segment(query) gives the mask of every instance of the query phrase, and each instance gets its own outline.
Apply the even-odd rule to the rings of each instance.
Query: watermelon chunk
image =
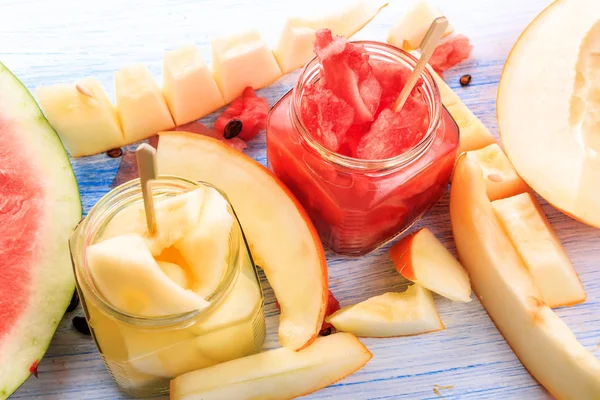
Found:
[[[443,71],[447,70],[464,60],[469,58],[472,48],[469,40],[464,34],[452,35],[448,40],[447,40],[437,46],[429,61],[430,66],[441,76],[442,76]]]
[[[393,157],[403,153],[410,149],[420,142],[425,135],[429,124],[429,113],[427,105],[421,94],[410,95],[402,110],[397,113],[388,108],[381,111],[377,118],[373,123],[369,131],[363,136],[358,145],[356,152],[355,157],[362,159],[384,159]]]
[[[218,118],[214,124],[214,129],[218,132],[223,133],[227,125],[231,120],[236,119],[242,122],[242,131],[236,136],[240,139],[247,141],[252,139],[262,130],[266,128],[267,118],[269,110],[269,106],[267,100],[257,96],[252,87],[246,87],[241,96],[234,100],[230,105]]]
[[[0,251],[0,291],[0,398],[6,398],[18,388],[32,373],[32,366],[41,360],[59,323],[69,304],[75,288],[68,247],[68,237],[81,217],[81,205],[77,183],[67,155],[56,133],[44,117],[30,93],[6,67],[0,63],[0,163]]]
[[[381,60],[370,60],[371,67],[374,75],[380,84],[382,90],[381,99],[379,107],[379,111],[380,111],[386,108],[392,108],[392,106],[395,102],[407,81],[412,71],[409,67],[403,64],[389,62]],[[411,93],[414,94],[423,83],[422,77],[417,82]]]
[[[382,90],[380,85],[373,73],[369,61],[369,57],[363,45],[350,43],[342,36],[333,37],[329,29],[322,29],[316,32],[315,47],[315,52],[322,66],[320,74],[326,88],[330,90],[338,97],[350,105],[355,111],[354,117],[357,123],[373,121],[379,105]]]
[[[320,81],[306,87],[302,97],[301,110],[301,117],[304,125],[311,135],[320,143],[325,147],[332,151],[338,151],[345,134],[353,122],[355,113],[351,106],[343,100],[339,98],[330,90],[324,87],[321,81]]]

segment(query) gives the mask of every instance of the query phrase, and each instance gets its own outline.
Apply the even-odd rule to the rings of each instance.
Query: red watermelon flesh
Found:
[[[363,136],[358,145],[355,156],[357,158],[374,160],[391,158],[407,151],[419,143],[426,134],[429,122],[428,114],[428,108],[421,94],[418,93],[410,96],[401,111],[395,112],[388,108],[381,111],[378,116],[371,126],[369,131]]]
[[[354,120],[355,112],[350,105],[338,97],[330,90],[324,87],[321,80],[306,87],[302,97],[301,108],[301,117],[304,125],[313,138],[331,151],[338,151],[346,133]]]
[[[441,76],[442,76],[443,71],[447,70],[464,60],[469,58],[472,48],[469,40],[464,34],[458,34],[452,36],[441,44],[437,46],[429,61],[430,66]]]
[[[371,67],[374,75],[380,84],[382,89],[381,99],[378,112],[386,108],[392,108],[402,89],[406,83],[412,71],[408,66],[402,64],[389,62],[381,60],[370,60]],[[423,80],[420,78],[417,82],[411,93],[414,93],[423,84]]]
[[[237,138],[247,141],[252,139],[262,130],[266,128],[267,118],[269,110],[269,106],[267,100],[257,96],[252,87],[246,87],[241,96],[234,100],[226,110],[219,116],[214,125],[214,129],[222,134],[227,124],[234,119],[239,119],[242,123],[242,129]]]
[[[31,375],[33,365],[41,360],[62,317],[70,302],[75,287],[68,247],[68,239],[74,227],[81,218],[81,205],[77,184],[67,155],[56,133],[48,123],[30,93],[5,66],[0,64],[0,173],[0,398],[7,398]]]
[[[338,97],[350,105],[354,110],[355,121],[359,123],[373,121],[378,108],[381,95],[381,86],[373,74],[369,61],[369,57],[363,45],[350,43],[342,36],[333,37],[329,29],[322,29],[316,32],[315,47],[315,52],[321,64],[320,75],[325,87],[330,90]]]
[[[178,127],[174,130],[188,132],[200,134],[217,139],[237,150],[242,151],[247,148],[246,143],[238,137],[235,137],[231,139],[225,139],[222,132],[217,130],[208,128],[207,126],[200,122],[194,121]]]

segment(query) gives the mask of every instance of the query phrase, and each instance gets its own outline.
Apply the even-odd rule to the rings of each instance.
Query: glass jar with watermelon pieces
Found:
[[[393,46],[377,42],[348,42],[342,37],[334,37],[326,30],[318,31],[315,43],[316,57],[305,66],[296,84],[271,110],[267,125],[267,155],[269,167],[290,189],[308,212],[324,243],[336,253],[358,257],[370,252],[400,235],[437,203],[447,189],[458,150],[459,128],[442,104],[436,83],[428,70],[423,73],[401,111],[395,113],[391,108],[417,62],[414,56]]]

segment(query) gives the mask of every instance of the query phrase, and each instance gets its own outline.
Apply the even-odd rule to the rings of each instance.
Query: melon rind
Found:
[[[42,208],[42,214],[34,217],[42,219],[32,251],[33,263],[31,294],[28,305],[9,333],[0,339],[0,399],[6,399],[29,377],[31,364],[43,357],[70,301],[75,287],[68,246],[68,237],[81,217],[82,212],[78,186],[66,152],[59,138],[47,121],[29,92],[22,83],[0,62],[0,108],[4,119],[10,121],[10,125],[19,131],[15,140],[22,140],[20,157],[24,157],[40,171],[39,182],[43,187],[45,204]]]

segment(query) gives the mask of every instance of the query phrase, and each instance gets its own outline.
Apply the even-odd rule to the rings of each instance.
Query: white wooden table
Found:
[[[209,38],[244,28],[258,27],[270,43],[274,43],[285,16],[296,11],[310,12],[325,3],[331,8],[344,1],[303,0],[299,1],[239,0],[106,0],[102,1],[74,0],[37,1],[29,0],[0,0],[0,59],[32,90],[38,85],[72,80],[92,74],[113,94],[112,72],[128,63],[144,62],[158,78],[164,51],[186,43],[197,43],[206,58],[210,58]],[[307,398],[372,399],[441,399],[433,390],[436,385],[452,386],[438,391],[446,399],[545,399],[548,395],[524,369],[494,326],[477,300],[467,304],[456,304],[436,296],[436,304],[447,329],[442,332],[403,338],[363,340],[375,356],[363,369],[348,378]],[[503,63],[513,43],[526,25],[551,0],[438,0],[439,4],[457,31],[467,34],[475,46],[472,59],[446,74],[446,79],[470,108],[497,134],[495,115],[495,94]],[[81,313],[79,309],[65,316],[47,353],[39,367],[39,378],[31,378],[13,395],[14,399],[126,399],[114,385],[90,338],[80,334],[72,328],[71,319]],[[586,348],[594,351],[600,349],[600,232],[570,219],[544,203],[544,208],[563,242],[584,284],[589,298],[585,304],[556,310]],[[395,271],[384,247],[365,258],[349,259],[328,253],[330,287],[343,306],[389,291],[403,288],[408,283]],[[108,190],[120,160],[101,155],[72,161],[81,189],[85,213]],[[391,0],[391,4],[356,37],[383,41],[391,24],[399,17],[407,2]],[[447,195],[418,225],[428,225],[454,252],[448,214]],[[272,290],[266,285],[266,306],[268,334],[265,348],[277,347],[276,330],[278,318]],[[259,93],[273,104],[295,82],[296,73],[284,77]],[[265,164],[265,140],[263,134],[250,144],[247,153]],[[457,79],[466,72],[474,76],[471,85],[462,89]],[[211,123],[213,116],[204,120]]]

